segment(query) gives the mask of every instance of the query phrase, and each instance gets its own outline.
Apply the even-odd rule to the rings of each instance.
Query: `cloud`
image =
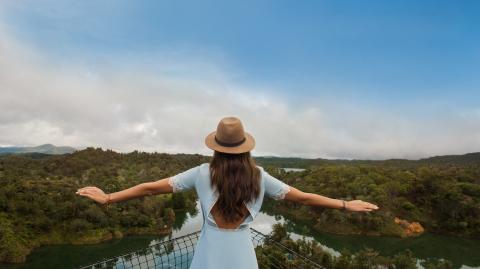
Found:
[[[34,145],[49,143],[78,147],[95,146],[126,152],[133,150],[211,154],[210,150],[204,146],[204,136],[215,129],[218,122],[223,116],[234,115],[241,118],[247,130],[255,136],[257,143],[254,155],[298,156],[305,157],[380,159],[387,158],[415,158],[444,154],[457,154],[480,150],[480,114],[476,111],[453,112],[432,117],[411,113],[407,116],[378,108],[365,108],[358,104],[323,102],[312,99],[294,103],[282,95],[275,95],[273,90],[257,86],[246,86],[235,82],[224,68],[205,59],[189,61],[186,57],[165,57],[156,62],[155,68],[141,60],[107,65],[90,65],[77,60],[58,62],[46,54],[23,43],[12,37],[5,28],[0,27],[0,145]]]

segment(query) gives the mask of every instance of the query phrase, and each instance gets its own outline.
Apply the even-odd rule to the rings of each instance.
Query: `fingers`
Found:
[[[77,190],[77,193],[81,193],[86,192],[92,190],[91,187],[83,187],[85,188],[81,188]]]
[[[92,186],[86,186],[88,187],[84,187],[80,189],[78,189],[78,191],[83,190],[95,190],[99,188]]]
[[[92,194],[88,193],[84,191],[83,191],[79,193],[78,194],[78,195],[90,198],[92,199],[93,198]]]
[[[78,194],[82,196],[86,196],[91,195],[93,194],[91,190],[82,189],[82,190],[77,191],[76,194]]]
[[[80,188],[82,189],[77,190],[76,194],[80,195],[81,196],[85,196],[93,199],[95,195],[98,195],[98,191],[93,187],[86,187],[84,188]]]
[[[380,208],[376,205],[371,203],[365,202],[361,200],[353,200],[355,201],[351,201],[351,211],[370,212],[375,211],[373,210],[377,210]]]
[[[379,209],[380,208],[376,205],[368,202],[365,202],[360,200],[362,206],[366,209],[370,209],[370,211]]]
[[[101,199],[99,196],[99,194],[92,191],[92,189],[81,189],[77,191],[76,194],[86,197],[100,203]]]
[[[86,191],[92,193],[98,192],[97,193],[101,191],[99,188],[92,186],[88,186],[86,187],[85,187],[78,189],[76,193],[79,194]]]

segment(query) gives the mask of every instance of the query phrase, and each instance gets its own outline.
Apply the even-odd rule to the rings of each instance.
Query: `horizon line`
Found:
[[[308,160],[316,160],[343,161],[380,161],[401,160],[416,161],[438,157],[453,156],[462,156],[472,154],[480,153],[480,151],[474,151],[458,154],[454,154],[432,155],[415,159],[411,158],[394,158],[374,159],[338,158],[316,157],[315,158],[294,156],[264,155],[252,155],[252,157],[257,158],[288,158]],[[208,157],[212,156],[199,153],[173,152],[150,151],[136,149],[131,151],[124,151],[118,150],[111,148],[105,148],[101,146],[89,146],[77,147],[62,145],[58,146],[52,143],[45,143],[35,146],[24,146],[4,145],[0,145],[0,149],[3,148],[33,148],[42,146],[49,145],[56,147],[66,147],[74,149],[75,151],[71,153],[64,153],[67,154],[71,154],[75,152],[85,150],[89,148],[98,149],[105,151],[109,150],[116,153],[125,154],[130,154],[136,151],[140,153],[166,154],[177,155],[175,154],[194,155],[198,155]],[[36,153],[34,152],[25,152],[28,153]]]

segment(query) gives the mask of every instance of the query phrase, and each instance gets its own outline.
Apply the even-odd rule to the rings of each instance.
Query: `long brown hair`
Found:
[[[260,172],[249,152],[237,154],[230,154],[214,151],[213,158],[210,163],[211,186],[218,192],[218,198],[216,206],[223,219],[227,222],[234,222],[243,217],[243,202],[247,203],[257,198],[260,192]]]

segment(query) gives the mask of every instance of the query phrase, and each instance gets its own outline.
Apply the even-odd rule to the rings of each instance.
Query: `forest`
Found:
[[[195,209],[195,194],[191,192],[152,196],[114,204],[105,207],[83,197],[74,194],[77,189],[84,186],[96,186],[108,192],[115,192],[143,182],[156,180],[171,176],[196,165],[208,161],[207,157],[197,155],[145,153],[135,152],[124,154],[98,148],[89,148],[72,154],[60,155],[29,154],[21,155],[8,155],[0,157],[0,261],[9,262],[23,262],[32,249],[41,245],[67,243],[76,244],[95,243],[127,235],[150,234],[168,234],[175,220],[175,209]]]
[[[22,262],[33,248],[46,244],[76,244],[95,243],[128,235],[143,234],[167,234],[175,224],[175,213],[177,209],[195,210],[196,195],[194,191],[165,195],[158,195],[105,206],[75,195],[77,188],[92,185],[97,186],[108,192],[114,192],[144,182],[165,178],[210,160],[210,157],[194,154],[174,154],[138,152],[120,153],[99,148],[89,148],[66,155],[26,154],[0,155],[0,262]],[[378,204],[381,209],[374,213],[362,214],[301,206],[285,201],[274,203],[267,199],[263,210],[307,223],[315,230],[332,233],[405,236],[405,231],[394,221],[395,217],[420,223],[428,232],[480,238],[480,154],[468,154],[459,156],[444,156],[414,161],[405,160],[361,161],[260,157],[256,158],[257,163],[274,176],[301,190],[342,199],[361,199]],[[284,172],[280,167],[299,167],[307,169],[301,172]]]
[[[427,232],[475,238],[480,238],[480,154],[468,154],[460,156],[444,156],[416,161],[398,160],[376,161],[330,161],[320,160],[311,164],[302,172],[286,172],[275,168],[273,161],[269,167],[272,175],[301,190],[331,197],[348,200],[359,199],[377,204],[381,209],[373,213],[363,214],[303,206],[289,202],[277,203],[267,203],[264,208],[269,211],[307,223],[319,231],[346,234],[356,234],[402,236],[407,236],[404,229],[394,221],[396,217],[409,222],[419,222]]]

